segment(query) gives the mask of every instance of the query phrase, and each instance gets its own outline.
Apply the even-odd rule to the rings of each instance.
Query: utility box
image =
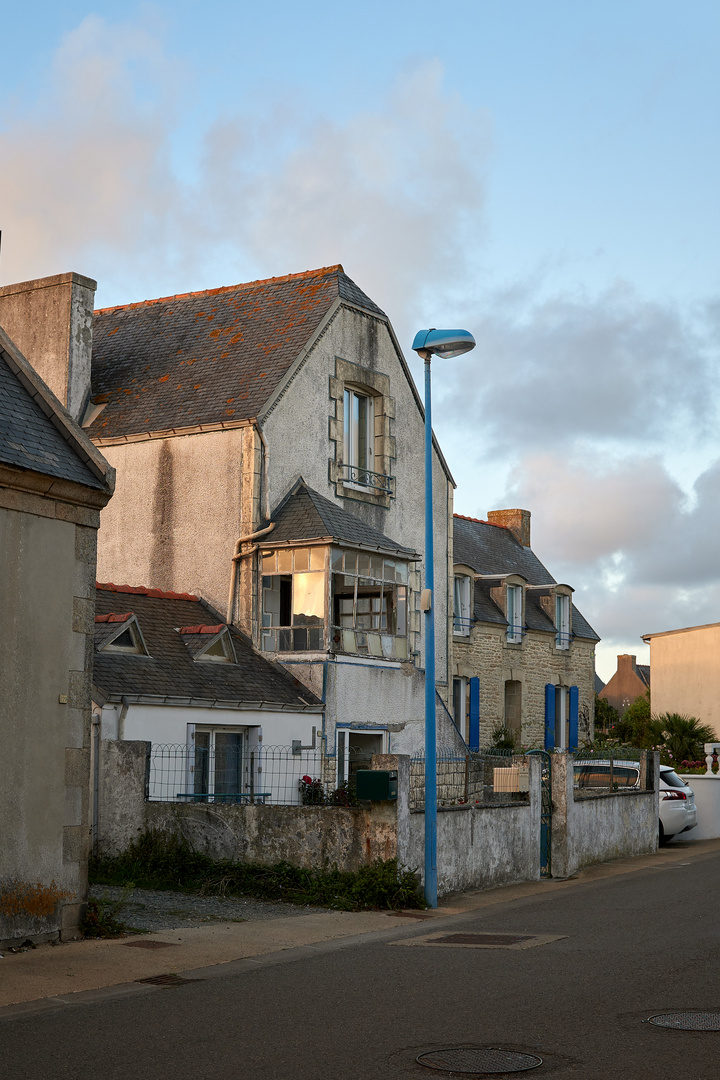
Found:
[[[374,801],[397,800],[398,794],[398,775],[397,770],[358,770],[355,776],[357,799]]]

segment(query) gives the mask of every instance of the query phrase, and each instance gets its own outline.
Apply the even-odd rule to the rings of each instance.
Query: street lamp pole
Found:
[[[425,384],[425,587],[429,593],[424,602],[425,660],[425,818],[424,883],[425,897],[429,907],[437,908],[437,763],[435,645],[433,503],[431,387],[431,353],[427,350],[424,360]]]
[[[469,332],[462,330],[438,330],[433,328],[416,333],[412,347],[424,361],[425,389],[425,588],[422,594],[421,605],[424,615],[425,671],[425,808],[424,889],[426,902],[430,908],[437,908],[437,757],[434,590],[434,563],[431,383],[431,358],[433,354],[448,357],[460,355],[474,348],[475,340]]]

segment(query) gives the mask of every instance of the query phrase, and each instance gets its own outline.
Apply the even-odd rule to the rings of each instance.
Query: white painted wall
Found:
[[[304,746],[310,744],[313,727],[320,728],[322,723],[321,713],[312,714],[161,705],[130,705],[124,720],[123,731],[118,733],[118,719],[122,705],[105,705],[102,711],[102,739],[146,740],[156,745],[186,744],[188,724],[259,729],[265,746],[289,746],[293,740],[300,739]]]

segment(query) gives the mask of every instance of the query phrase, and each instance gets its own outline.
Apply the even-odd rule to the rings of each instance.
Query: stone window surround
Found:
[[[474,570],[466,564],[455,563],[453,567],[453,614],[452,621],[453,629],[452,631],[454,636],[462,640],[470,639],[474,623],[474,588],[475,580],[477,576]],[[455,578],[469,578],[469,607],[468,618],[469,620],[467,628],[459,631],[455,627],[454,620]]]
[[[387,375],[336,356],[335,361],[335,376],[329,376],[329,398],[331,403],[331,413],[329,420],[329,439],[334,445],[334,456],[329,459],[329,479],[339,497],[381,506],[388,508],[395,495],[395,479],[390,480],[391,493],[367,490],[343,483],[341,467],[344,463],[344,392],[347,387],[363,392],[373,398],[374,412],[374,471],[390,477],[396,454],[395,438],[391,433],[391,423],[395,418],[395,401],[390,395],[390,381]]]

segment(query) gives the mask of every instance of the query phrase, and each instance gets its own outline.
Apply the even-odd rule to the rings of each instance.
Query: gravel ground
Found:
[[[207,897],[169,891],[135,889],[129,893],[121,886],[91,886],[90,898],[113,902],[124,900],[122,906],[116,913],[116,917],[135,929],[151,931],[206,925],[219,922],[269,920],[305,915],[314,912],[330,910],[323,908],[271,902],[247,898],[231,898]]]

